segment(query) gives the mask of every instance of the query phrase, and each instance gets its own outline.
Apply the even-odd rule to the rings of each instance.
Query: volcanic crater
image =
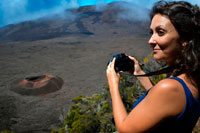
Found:
[[[12,85],[11,90],[22,95],[31,95],[35,96],[39,95],[43,95],[54,92],[61,89],[62,87],[64,82],[62,78],[59,77],[54,75],[46,74],[48,75],[45,75],[33,76],[25,78],[24,79],[15,81]]]

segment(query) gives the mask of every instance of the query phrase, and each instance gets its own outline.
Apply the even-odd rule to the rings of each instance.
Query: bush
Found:
[[[60,130],[55,130],[57,129],[52,130],[52,133],[65,133],[66,131],[70,133],[90,133],[102,132],[100,133],[109,132],[116,132],[115,124],[114,122],[112,110],[112,106],[110,94],[108,85],[106,84],[103,88],[103,92],[100,94],[95,94],[91,96],[85,97],[81,95],[72,99],[74,103],[65,118],[65,122]],[[122,100],[128,112],[132,110],[133,103],[145,92],[144,88],[140,85],[139,81],[135,79],[136,78],[127,73],[122,73],[120,79],[120,83],[119,88]],[[151,58],[151,54],[148,57],[144,59],[145,68],[147,71],[152,70],[157,70],[164,64],[157,64],[157,62]],[[151,77],[151,80],[155,83],[162,79],[166,77],[166,76],[167,75],[164,74],[160,75]],[[200,130],[199,125],[198,123],[195,129],[194,128],[194,133],[196,133]]]
[[[67,114],[65,118],[65,122],[63,126],[60,130],[52,130],[52,133],[63,133],[66,131],[71,132],[69,133],[78,132],[86,133],[90,132],[94,133],[95,132],[115,132],[116,130],[113,118],[112,107],[111,99],[108,85],[106,84],[103,88],[103,92],[100,94],[95,94],[91,96],[85,97],[81,95],[72,99],[74,103],[74,105],[72,105],[70,110],[68,114]],[[145,91],[138,81],[134,77],[127,73],[122,73],[120,79],[120,84],[119,88],[121,96],[121,97],[128,112],[131,111],[133,104],[144,92]],[[153,62],[146,59],[146,63]],[[156,77],[154,80],[157,79]]]
[[[102,88],[104,89],[103,93],[99,94],[95,94],[91,96],[85,97],[81,95],[72,99],[72,100],[75,104],[71,106],[71,108],[69,112],[66,116],[65,118],[65,122],[63,126],[60,130],[52,130],[53,133],[65,133],[63,132],[67,131],[70,133],[79,132],[83,133],[87,133],[92,132],[92,133],[99,132],[103,132],[101,133],[108,132],[115,132],[116,130],[113,118],[112,109],[111,99],[108,85],[106,85]],[[142,94],[143,89],[139,89],[133,86],[128,80],[128,77],[125,73],[120,79],[120,92],[123,100],[128,111],[129,110],[130,111],[134,102],[140,95],[138,94]]]
[[[7,130],[4,130],[0,131],[0,133],[14,133],[14,131]]]

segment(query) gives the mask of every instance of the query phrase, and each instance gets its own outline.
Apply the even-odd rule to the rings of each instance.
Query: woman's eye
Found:
[[[159,36],[161,36],[165,34],[166,33],[162,30],[158,30],[157,32]]]

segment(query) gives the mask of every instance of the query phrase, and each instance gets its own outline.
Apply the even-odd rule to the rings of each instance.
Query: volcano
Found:
[[[104,7],[104,10],[99,10],[101,11],[96,10],[96,6],[87,6],[81,7],[77,9],[71,10],[66,10],[62,15],[56,14],[50,17],[43,18],[33,21],[22,22],[22,23],[10,25],[0,29],[0,42],[24,41],[29,41],[49,39],[54,38],[66,36],[96,36],[101,35],[112,36],[112,34],[129,35],[133,34],[138,35],[147,35],[148,26],[148,22],[141,21],[137,20],[137,16],[133,20],[123,19],[118,16],[125,10],[119,5],[126,3],[124,2],[113,2]],[[69,19],[69,12],[75,19]]]

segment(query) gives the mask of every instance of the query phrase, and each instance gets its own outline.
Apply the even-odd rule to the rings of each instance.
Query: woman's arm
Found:
[[[141,84],[145,89],[146,90],[151,89],[149,88],[153,87],[153,82],[148,78],[150,77],[138,77],[140,76],[136,77],[140,82]],[[129,56],[130,59],[134,61],[134,66],[135,70],[133,74],[134,75],[142,75],[146,73],[141,69],[137,60],[133,57]]]
[[[119,87],[119,82],[120,74],[115,72],[114,67],[115,62],[116,58],[114,58],[112,62],[108,65],[107,69],[106,73],[107,71],[108,85],[109,83],[110,92],[112,100],[113,110],[114,117],[116,124],[116,126],[120,125],[120,123],[122,123],[127,116],[128,115],[123,103],[120,96]],[[118,117],[119,116],[121,117]]]
[[[184,90],[180,84],[176,81],[171,79],[167,79],[163,80],[154,86],[145,98],[128,114],[123,104],[119,91],[119,79],[120,75],[116,73],[114,69],[114,65],[115,59],[108,65],[107,72],[107,76],[112,100],[113,112],[114,117],[116,126],[119,132],[124,132],[139,133],[147,131],[154,127],[166,118],[171,117],[175,117],[179,114],[181,113],[184,108],[185,104],[185,99]]]

